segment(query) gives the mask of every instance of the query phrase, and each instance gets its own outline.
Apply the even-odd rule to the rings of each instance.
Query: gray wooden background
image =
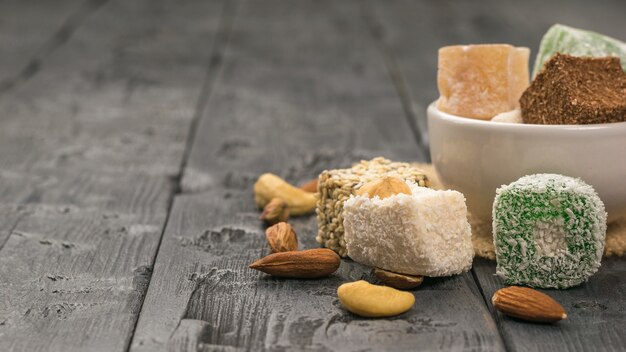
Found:
[[[534,325],[500,316],[490,305],[491,294],[502,286],[490,261],[476,260],[472,272],[449,278],[429,279],[415,292],[416,305],[409,313],[390,319],[362,319],[340,309],[335,288],[344,281],[372,278],[369,269],[345,260],[337,273],[327,279],[302,281],[274,279],[248,269],[246,265],[268,252],[250,188],[260,172],[275,172],[295,184],[315,177],[322,169],[347,166],[361,159],[380,155],[405,161],[428,161],[428,142],[424,120],[426,106],[436,98],[437,49],[446,44],[504,42],[536,48],[543,33],[555,22],[591,29],[626,39],[625,1],[416,1],[402,0],[340,1],[268,0],[231,1],[181,0],[4,0],[0,2],[0,351],[263,351],[388,351],[626,351],[626,259],[607,259],[589,283],[564,291],[549,291],[568,311],[569,319],[556,325]],[[308,216],[292,221],[305,248],[314,248],[315,220]]]

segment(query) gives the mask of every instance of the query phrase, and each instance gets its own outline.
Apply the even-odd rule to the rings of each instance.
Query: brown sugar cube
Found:
[[[486,44],[484,45],[467,45],[449,46],[439,49],[438,85],[440,96],[437,105],[439,110],[452,114],[465,117],[487,120],[500,113],[512,110],[519,107],[518,100],[524,90],[528,87],[529,81],[528,61],[530,49],[521,47],[516,47],[506,44]]]
[[[594,124],[626,121],[626,74],[622,69],[619,58],[615,57],[594,58],[590,57],[578,57],[557,53],[548,61],[544,67],[521,97],[520,102],[523,122],[529,124]]]

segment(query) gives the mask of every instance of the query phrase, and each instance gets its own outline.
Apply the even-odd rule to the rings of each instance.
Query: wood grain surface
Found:
[[[31,22],[33,38],[2,42],[2,52],[13,53],[13,57],[1,62],[4,83],[0,98],[2,125],[0,132],[0,203],[3,210],[0,241],[0,351],[77,350],[125,351],[128,347],[150,278],[154,259],[183,162],[190,129],[204,87],[221,8],[220,2],[110,1],[62,2],[56,4],[2,4],[3,19],[14,5],[16,14]],[[1,23],[10,35],[17,19]],[[37,69],[26,76],[22,74],[34,61]],[[37,10],[46,17],[39,21],[31,13]]]
[[[585,283],[576,287],[565,290],[541,290],[559,302],[566,309],[568,319],[553,325],[532,324],[504,316],[493,309],[490,298],[487,301],[505,341],[507,350],[514,351],[622,351],[626,346],[626,293],[626,264],[624,258],[603,258],[600,270]],[[482,259],[475,259],[473,270],[486,297],[491,297],[497,290],[506,286],[500,278],[494,276],[496,263]]]
[[[0,1],[0,55],[0,96],[6,91],[12,89],[37,73],[41,68],[41,60],[51,52],[62,45],[73,33],[77,26],[95,10],[102,1],[61,0],[52,2],[44,0],[34,0],[25,5],[23,1],[17,0]]]

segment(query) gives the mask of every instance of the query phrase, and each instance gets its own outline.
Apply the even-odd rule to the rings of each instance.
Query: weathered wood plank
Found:
[[[172,335],[168,341],[167,346],[167,351],[181,351],[179,350],[188,351],[202,350],[205,346],[201,341],[202,337],[205,333],[206,329],[211,326],[206,322],[201,320],[187,319],[182,319],[179,323],[176,330]]]
[[[338,303],[335,290],[342,282],[365,278],[372,279],[369,269],[348,260],[343,261],[339,271],[325,280],[285,280],[273,279],[247,268],[248,264],[268,252],[251,193],[252,183],[261,172],[272,171],[294,182],[306,181],[325,168],[348,165],[362,157],[381,155],[396,159],[425,160],[424,150],[416,145],[403,115],[402,107],[366,25],[360,17],[360,2],[253,1],[243,3],[237,16],[221,72],[199,127],[182,183],[183,190],[201,192],[176,197],[155,265],[154,272],[131,347],[132,351],[173,350],[392,350],[396,349],[501,350],[503,346],[495,325],[470,274],[426,282],[415,294],[418,302],[412,311],[399,317],[379,320],[361,319],[343,310]],[[316,220],[312,216],[292,220],[304,248],[315,247]]]
[[[279,2],[267,7],[256,5],[247,6],[248,16],[238,24],[229,53],[229,59],[223,69],[221,80],[211,99],[214,104],[199,123],[198,130],[206,134],[212,131],[220,131],[219,138],[203,136],[195,141],[182,183],[183,191],[198,191],[206,188],[223,186],[237,188],[249,185],[260,170],[273,169],[284,171],[284,176],[291,180],[306,179],[328,167],[348,165],[357,160],[382,154],[408,160],[424,160],[426,156],[423,150],[407,142],[411,137],[401,116],[402,112],[395,91],[385,75],[383,64],[373,49],[365,28],[359,18],[359,6],[347,5],[355,13],[351,16],[326,14],[335,11],[348,11],[340,5],[335,9],[320,5],[288,4]]]
[[[26,213],[24,205],[8,205],[0,204],[0,249],[4,246],[14,229],[22,218],[23,218]]]
[[[70,43],[46,59],[46,68],[38,73],[36,78],[3,95],[0,108],[3,118],[3,128],[0,134],[8,149],[0,155],[0,163],[12,170],[45,171],[63,168],[76,172],[96,169],[119,174],[141,173],[156,175],[176,176],[180,167],[190,125],[210,59],[212,45],[209,30],[215,28],[221,7],[214,2],[202,4],[191,1],[178,4],[141,2],[105,4],[98,15],[91,16],[88,25],[75,32]]]
[[[500,278],[494,276],[496,263],[485,260],[475,261],[474,269],[490,308],[495,317],[506,343],[507,349],[513,351],[623,351],[626,345],[626,278],[626,260],[622,258],[605,258],[600,269],[586,284],[565,290],[541,290],[561,303],[567,312],[568,319],[553,325],[532,324],[503,316],[493,309],[490,299],[495,291],[505,286]]]
[[[62,44],[67,35],[60,36],[61,33],[71,34],[77,23],[86,17],[96,6],[83,6],[92,5],[93,1],[75,0],[63,0],[51,2],[43,0],[31,1],[26,5],[23,1],[15,0],[0,1],[0,96],[6,90],[11,89],[22,81],[29,78],[39,70],[41,65],[40,57],[46,52],[52,50]]]
[[[0,314],[2,318],[0,348],[7,351],[68,350],[86,349],[106,351],[123,351],[129,340],[151,273],[153,254],[156,250],[165,218],[165,208],[148,216],[112,213],[95,210],[45,205],[31,205],[26,207],[27,212],[12,230],[10,236],[4,245],[0,257],[0,273],[3,298],[0,302]]]
[[[554,23],[561,23],[602,32],[623,38],[626,28],[620,14],[626,12],[626,4],[618,2],[592,3],[583,1],[557,2],[546,3],[537,1],[523,2],[481,2],[463,3],[448,1],[429,2],[393,1],[371,1],[372,21],[387,52],[407,87],[409,98],[419,121],[424,122],[426,105],[438,97],[436,86],[437,49],[443,45],[489,42],[501,42],[530,47],[535,54],[542,34]],[[546,292],[561,302],[568,311],[569,319],[555,326],[534,325],[503,317],[492,310],[490,299],[494,292],[503,286],[500,280],[494,277],[495,264],[484,260],[477,261],[473,270],[502,333],[508,350],[516,351],[550,351],[623,350],[626,313],[623,308],[626,304],[623,275],[626,270],[626,261],[622,259],[609,259],[588,283],[580,287],[562,291],[551,290]]]
[[[44,63],[35,75],[4,91],[0,98],[2,125],[0,132],[0,212],[9,209],[0,219],[0,351],[78,350],[124,351],[128,348],[152,270],[152,266],[173,195],[177,190],[187,142],[198,104],[203,98],[211,81],[209,75],[213,46],[221,15],[223,1],[110,1],[80,24],[76,23],[63,45],[45,53]]]

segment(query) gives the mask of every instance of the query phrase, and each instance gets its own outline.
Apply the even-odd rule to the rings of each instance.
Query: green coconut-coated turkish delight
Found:
[[[568,54],[574,56],[588,56],[597,57],[616,56],[620,58],[622,67],[626,72],[626,43],[622,42],[618,40],[598,33],[574,28],[559,24],[554,24],[546,33],[542,39],[533,70],[533,78],[538,74],[549,59],[558,52],[564,54]]]
[[[606,229],[606,214],[604,205],[593,188],[579,179],[553,174],[537,174],[523,177],[513,183],[501,187],[497,190],[493,208],[493,229],[497,266],[496,274],[505,279],[507,284],[519,284],[543,288],[565,288],[577,285],[585,281],[598,270],[603,252]]]

